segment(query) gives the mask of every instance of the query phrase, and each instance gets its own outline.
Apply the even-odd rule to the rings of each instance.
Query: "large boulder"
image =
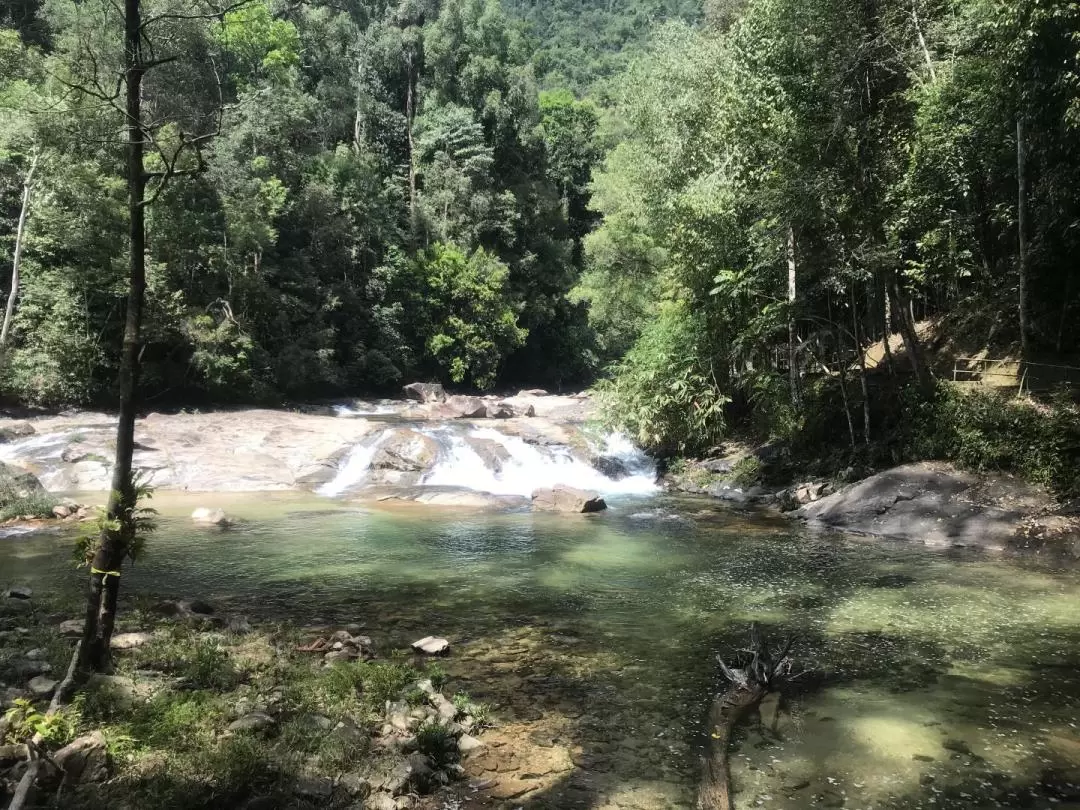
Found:
[[[578,489],[561,485],[557,485],[552,488],[536,489],[532,494],[532,505],[535,510],[571,513],[589,513],[602,511],[607,508],[606,502],[598,493],[591,491]]]
[[[31,473],[0,461],[0,502],[15,498],[26,498],[45,494],[46,490],[38,479]]]
[[[37,432],[30,422],[21,421],[7,421],[0,425],[0,443],[6,443],[15,441],[33,435]]]
[[[487,405],[484,401],[477,397],[455,395],[449,398],[440,410],[440,414],[452,418],[484,418],[489,415],[489,410]]]
[[[403,389],[404,396],[408,399],[423,403],[438,402],[442,402],[446,400],[446,394],[442,385],[437,383],[424,383],[416,382],[404,386]]]
[[[1015,507],[1031,498],[1027,485],[1006,478],[980,477],[938,463],[914,463],[884,471],[832,494],[824,495],[799,508],[799,515],[810,522],[867,534],[918,540],[930,545],[965,545],[1003,549],[1015,539],[1022,525],[1025,510]],[[986,497],[993,490],[999,491],[999,497]]]
[[[406,479],[427,471],[432,467],[438,457],[439,446],[433,439],[409,428],[394,431],[383,440],[372,459],[371,467],[375,474],[371,477],[373,483],[410,483]]]
[[[486,467],[496,473],[500,473],[511,457],[509,450],[501,443],[492,439],[480,438],[470,436],[465,438],[465,442],[482,460]]]
[[[109,760],[105,737],[99,730],[78,738],[55,753],[52,758],[63,774],[64,781],[69,784],[101,781],[109,777]]]

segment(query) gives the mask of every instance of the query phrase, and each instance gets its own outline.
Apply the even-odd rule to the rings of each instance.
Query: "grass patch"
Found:
[[[437,768],[441,768],[457,760],[457,748],[456,741],[452,733],[445,726],[429,720],[416,729],[416,738],[417,750],[431,758]]]
[[[34,492],[24,495],[20,495],[9,489],[0,492],[0,522],[26,516],[34,518],[53,518],[53,508],[58,505],[58,501],[46,492]]]

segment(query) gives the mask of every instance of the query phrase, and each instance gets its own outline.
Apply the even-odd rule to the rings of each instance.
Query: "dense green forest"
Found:
[[[148,401],[270,401],[389,390],[415,376],[481,389],[524,382],[563,388],[599,381],[614,420],[661,453],[704,453],[736,424],[767,434],[860,447],[969,410],[938,389],[931,341],[964,334],[1001,353],[1065,363],[1079,348],[1078,218],[1080,93],[1080,4],[1063,0],[714,0],[710,2],[498,3],[493,0],[408,0],[402,4],[257,1],[224,4],[143,3],[147,292],[141,389]],[[19,242],[20,284],[3,337],[3,388],[11,400],[46,405],[111,401],[119,362],[128,251],[123,143],[121,13],[110,3],[24,0],[5,4],[0,33],[0,225],[6,279]],[[890,446],[894,455],[963,454],[966,438],[912,435]],[[1027,423],[1027,414],[990,406],[982,412]],[[866,361],[874,343],[885,353],[881,363]]]

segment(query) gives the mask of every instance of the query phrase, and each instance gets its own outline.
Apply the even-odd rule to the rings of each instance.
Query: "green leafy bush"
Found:
[[[940,384],[930,398],[924,397],[913,387],[903,392],[901,431],[904,457],[915,459],[945,459],[975,471],[997,471],[1013,473],[1065,495],[1080,494],[1080,415],[1075,404],[1060,397],[1049,408],[989,390],[976,389],[965,391],[947,383]]]
[[[411,276],[408,280],[413,306],[409,308],[412,328],[425,348],[429,362],[435,366],[443,377],[460,384],[465,383],[484,389],[494,386],[502,362],[510,352],[524,344],[527,331],[519,327],[509,288],[509,269],[493,255],[480,248],[469,255],[455,245],[437,244],[418,256],[411,266]]]
[[[614,376],[596,387],[602,403],[600,412],[606,414],[610,425],[627,431],[643,446],[662,455],[681,454],[694,455],[712,446],[721,438],[725,424],[724,409],[730,398],[718,387],[704,342],[706,330],[702,317],[683,302],[669,302],[662,309],[660,317],[648,326],[623,361],[616,365]]]

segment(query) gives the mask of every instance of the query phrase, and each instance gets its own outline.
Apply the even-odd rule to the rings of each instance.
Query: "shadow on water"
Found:
[[[701,514],[658,501],[646,505],[622,504],[605,516],[478,515],[434,510],[394,514],[340,511],[274,513],[226,533],[195,532],[183,521],[166,521],[149,558],[131,573],[125,595],[200,596],[231,610],[303,624],[363,623],[384,650],[396,649],[432,632],[451,638],[450,686],[497,705],[498,735],[514,743],[473,755],[468,764],[473,782],[494,782],[486,792],[459,786],[465,807],[517,806],[528,810],[691,807],[694,796],[705,712],[718,683],[715,659],[744,646],[749,622],[759,622],[774,636],[795,635],[797,667],[809,671],[788,690],[778,717],[743,732],[731,752],[738,807],[963,808],[1061,805],[1050,800],[1074,801],[1080,746],[1075,726],[1080,688],[1080,579],[1074,573],[991,559],[974,552],[937,553],[896,543],[792,532],[789,524],[728,513]],[[73,576],[57,565],[51,575],[57,587]]]

